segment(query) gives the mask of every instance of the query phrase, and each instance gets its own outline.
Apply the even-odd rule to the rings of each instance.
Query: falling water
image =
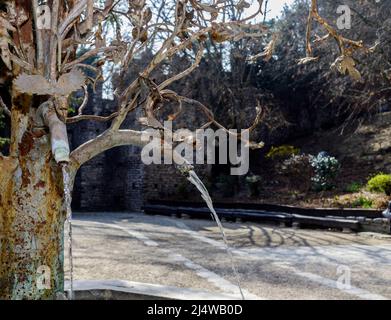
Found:
[[[228,254],[230,258],[231,262],[232,269],[236,278],[238,287],[241,295],[242,299],[245,300],[242,290],[240,282],[240,277],[235,264],[234,258],[232,253],[222,224],[214,208],[213,203],[208,191],[203,183],[194,171],[195,170],[190,170],[187,172],[188,176],[187,178],[200,192],[202,197],[206,203],[212,214],[212,216],[216,222],[219,228]]]
[[[70,273],[70,287],[68,297],[69,300],[73,300],[73,265],[72,242],[72,213],[71,204],[72,200],[70,186],[70,176],[66,164],[63,164],[62,167],[63,181],[66,211],[67,217],[66,215],[66,220],[68,227],[68,254]]]

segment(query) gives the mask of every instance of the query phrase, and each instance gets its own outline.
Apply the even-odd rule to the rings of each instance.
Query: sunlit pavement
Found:
[[[225,229],[239,273],[243,292],[247,299],[391,299],[391,236],[364,233],[352,234],[314,230],[304,230],[249,223],[232,223],[224,222]],[[239,296],[237,281],[218,229],[213,221],[172,218],[168,217],[113,213],[95,214],[75,214],[73,225],[74,277],[80,280],[108,280],[115,279],[195,289],[213,293]]]

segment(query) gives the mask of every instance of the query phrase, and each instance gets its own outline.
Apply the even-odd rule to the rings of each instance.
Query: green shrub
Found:
[[[359,183],[357,182],[353,182],[346,187],[346,191],[350,193],[356,193],[360,191],[362,187],[363,186]]]
[[[353,207],[359,207],[368,209],[372,208],[373,204],[373,200],[366,198],[362,196],[359,197],[359,198],[355,200],[352,204]]]
[[[267,154],[266,157],[267,158],[275,159],[276,158],[287,158],[293,155],[296,155],[300,153],[300,149],[295,147],[291,145],[280,145],[282,146],[275,147],[273,146]]]
[[[379,173],[370,179],[367,184],[369,191],[375,192],[384,193],[387,195],[391,195],[391,175],[389,174]]]

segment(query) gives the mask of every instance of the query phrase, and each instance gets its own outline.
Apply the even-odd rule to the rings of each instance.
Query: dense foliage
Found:
[[[386,193],[387,195],[391,195],[391,175],[389,174],[381,174],[383,173],[376,175],[369,180],[368,183],[368,188],[370,191],[377,192]]]

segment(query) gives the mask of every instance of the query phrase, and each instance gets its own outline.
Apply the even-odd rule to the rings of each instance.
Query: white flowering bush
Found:
[[[315,174],[312,178],[313,186],[316,191],[321,191],[328,190],[334,187],[333,182],[337,176],[340,168],[339,162],[336,158],[329,155],[325,152],[321,152],[316,156],[310,156],[310,163],[314,170]]]

